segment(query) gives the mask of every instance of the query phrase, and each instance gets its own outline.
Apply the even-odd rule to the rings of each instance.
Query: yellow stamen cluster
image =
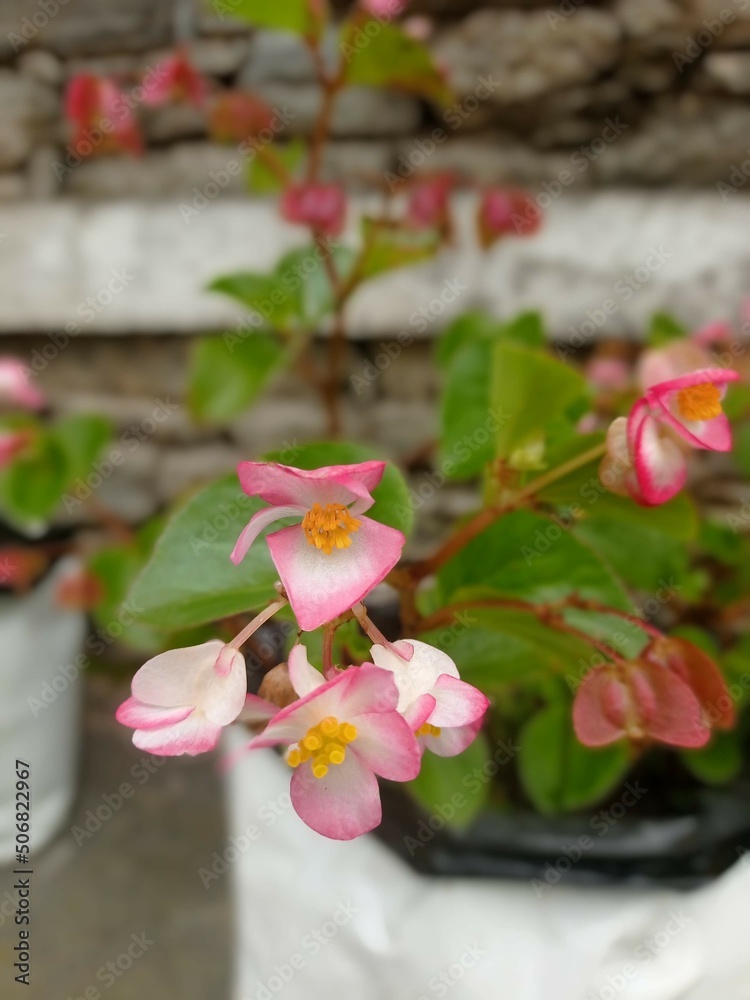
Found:
[[[301,741],[287,754],[287,762],[292,768],[296,768],[301,764],[311,760],[313,777],[325,778],[330,765],[339,765],[344,762],[346,755],[346,746],[357,738],[357,730],[355,726],[347,722],[340,723],[335,717],[328,716],[315,726],[311,727]]]
[[[416,732],[416,735],[439,737],[441,734],[441,728],[432,725],[428,723],[424,723]]]
[[[702,383],[697,385],[684,388],[677,392],[677,408],[684,419],[692,421],[703,421],[712,419],[722,414],[721,395],[718,387],[711,383]]]
[[[324,508],[316,502],[311,509],[306,513],[302,522],[302,526],[309,544],[313,545],[325,554],[330,555],[334,549],[343,549],[349,547],[352,541],[350,535],[358,530],[361,522],[352,516],[346,506],[339,504],[327,504]]]

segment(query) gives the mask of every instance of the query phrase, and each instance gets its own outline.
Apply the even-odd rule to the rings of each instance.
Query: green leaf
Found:
[[[80,477],[84,478],[90,473],[94,464],[101,454],[112,435],[113,428],[110,421],[98,415],[79,414],[62,419],[55,426],[52,432],[66,454],[68,465],[68,484]]]
[[[295,448],[292,456],[287,452],[274,452],[266,455],[265,460],[278,462],[309,470],[331,465],[352,464],[381,459],[377,451],[361,445],[343,442],[320,442],[301,445]],[[401,473],[392,463],[388,463],[381,481],[372,493],[376,503],[367,512],[368,517],[396,528],[408,536],[412,527],[414,515],[414,507],[408,487]]]
[[[519,775],[525,791],[537,809],[545,814],[577,810],[596,803],[614,790],[623,779],[629,766],[628,748],[622,743],[605,748],[593,749],[582,746],[574,735],[571,718],[571,706],[567,701],[548,706],[533,717],[522,730],[519,738],[520,750],[518,754]]]
[[[647,343],[649,347],[659,347],[668,343],[672,340],[679,339],[687,336],[688,331],[678,320],[666,313],[658,312],[653,315],[647,337]]]
[[[499,338],[504,328],[502,324],[484,311],[476,310],[462,314],[455,319],[439,334],[436,347],[436,356],[438,364],[443,368],[448,368],[453,360],[464,347],[479,342],[489,342]]]
[[[255,154],[249,161],[247,171],[247,181],[249,190],[254,194],[258,195],[275,194],[284,189],[284,183],[278,174],[269,165],[267,159]],[[269,144],[266,148],[292,176],[296,174],[306,155],[307,147],[306,141],[298,136],[285,143]]]
[[[262,607],[275,596],[274,583],[279,578],[265,544],[260,539],[239,566],[233,566],[229,557],[239,534],[254,513],[266,505],[260,499],[248,497],[241,489],[236,474],[232,473],[197,493],[172,515],[156,545],[149,561],[131,589],[129,597],[143,621],[164,629],[188,628]],[[279,529],[276,523],[270,530]]]
[[[732,452],[733,459],[741,473],[746,477],[750,477],[750,423],[744,423],[734,429],[734,436]]]
[[[374,22],[367,22],[376,24],[377,32],[368,33],[363,29],[356,30],[353,36],[351,24],[344,27],[340,44],[342,53],[347,63],[345,74],[346,83],[378,87],[389,87],[429,98],[441,104],[447,103],[451,95],[443,77],[435,65],[427,47],[409,36],[397,25]]]
[[[551,520],[529,511],[521,510],[502,516],[470,543],[441,569],[438,576],[441,594],[446,602],[458,600],[459,591],[486,587],[498,594],[525,599],[537,603],[555,601],[573,593],[625,611],[630,607],[628,596],[611,571],[598,556],[569,532],[564,531]]]
[[[490,397],[491,407],[503,417],[495,439],[496,457],[505,459],[554,421],[558,421],[575,401],[586,394],[586,385],[583,376],[572,368],[544,353],[504,342],[494,344],[492,370],[493,376]]]
[[[280,367],[285,357],[284,349],[275,337],[254,332],[235,343],[227,344],[226,338],[216,337],[205,338],[197,341],[192,354],[187,394],[191,414],[198,422],[218,424],[229,421],[250,405]]]
[[[540,349],[546,345],[546,339],[544,325],[541,313],[534,311],[528,311],[520,314],[503,326],[503,336],[523,346]]]
[[[253,313],[261,317],[273,327],[283,328],[287,320],[298,312],[298,299],[295,290],[279,287],[276,274],[261,274],[250,272],[239,272],[233,274],[221,276],[210,283],[208,290],[222,293],[236,300]]]
[[[128,605],[126,599],[129,588],[144,565],[147,553],[137,544],[116,546],[98,551],[92,556],[88,564],[90,570],[102,584],[104,597],[93,613],[94,620],[104,633],[136,649],[150,651],[158,649],[163,642],[163,633],[140,622],[139,617]]]
[[[290,252],[279,261],[275,273],[279,288],[286,289],[295,305],[295,317],[303,328],[313,329],[334,309],[334,294],[326,264],[320,249],[313,244]],[[355,263],[355,252],[346,246],[335,246],[330,249],[330,255],[340,279],[347,280]]]
[[[743,761],[742,747],[739,735],[736,731],[714,733],[709,744],[701,749],[682,751],[681,756],[683,761],[692,774],[700,780],[710,785],[723,785],[737,777],[742,769]]]
[[[466,344],[453,355],[447,372],[441,407],[441,467],[451,478],[467,478],[478,474],[494,456],[495,437],[500,431],[504,411],[492,407],[490,397],[490,373],[492,361],[492,346],[483,339]]]
[[[406,229],[365,216],[362,221],[363,254],[359,266],[359,273],[364,281],[391,270],[414,264],[434,256],[440,245],[440,237],[432,230],[419,231]]]
[[[536,687],[539,681],[554,676],[564,676],[572,690],[590,665],[592,650],[588,644],[575,636],[545,626],[531,613],[501,607],[493,608],[478,607],[466,609],[452,626],[426,633],[420,639],[448,653],[460,667],[462,678],[488,694],[495,693],[502,697],[502,689],[511,684],[523,687]]]
[[[454,757],[441,757],[428,751],[423,756],[421,769],[418,777],[406,785],[407,789],[426,811],[442,817],[448,825],[460,828],[467,826],[483,808],[487,800],[490,786],[488,782],[480,782],[472,777],[477,768],[481,770],[490,759],[490,751],[484,736],[480,734],[466,750]]]
[[[226,15],[249,23],[256,27],[267,28],[307,36],[318,36],[320,29],[319,24],[313,16],[310,0],[213,0],[212,7],[222,18]]]
[[[31,444],[0,475],[0,503],[10,521],[23,530],[37,530],[53,515],[59,504],[69,479],[70,466],[68,453],[61,439],[52,431],[39,427]]]

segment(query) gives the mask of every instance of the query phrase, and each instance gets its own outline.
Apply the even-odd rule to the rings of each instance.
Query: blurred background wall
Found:
[[[484,261],[470,246],[471,195],[461,198],[457,248],[426,267],[402,271],[377,283],[353,303],[352,373],[366,373],[382,341],[405,329],[412,343],[394,367],[350,387],[346,436],[373,443],[401,459],[433,434],[435,377],[428,363],[428,332],[452,314],[479,304],[505,315],[528,306],[545,310],[554,338],[590,342],[602,301],[638,267],[646,276],[606,323],[607,334],[636,338],[654,309],[669,309],[690,325],[735,314],[750,270],[749,213],[742,189],[750,169],[750,3],[745,0],[589,0],[472,2],[416,0],[409,13],[433,19],[431,43],[455,87],[457,103],[443,113],[412,96],[363,90],[344,95],[335,119],[335,137],[326,157],[328,177],[352,184],[361,199],[390,180],[398,186],[413,168],[457,171],[465,180],[525,185],[546,214],[545,227],[534,239],[506,241]],[[202,290],[213,275],[235,269],[268,267],[300,235],[279,223],[272,202],[247,198],[243,157],[235,174],[226,169],[237,153],[208,139],[204,116],[188,105],[139,110],[149,144],[143,157],[96,157],[77,162],[61,113],[63,88],[72,74],[86,70],[136,80],[175,44],[175,24],[193,22],[192,61],[217,84],[257,91],[289,121],[283,135],[309,134],[318,100],[308,57],[293,37],[249,30],[219,11],[168,0],[4,0],[0,14],[0,320],[6,350],[39,359],[39,379],[60,410],[99,408],[114,417],[121,431],[148,426],[143,444],[101,489],[102,500],[132,521],[141,519],[189,485],[231,466],[240,457],[324,432],[322,413],[305,387],[288,378],[226,434],[197,428],[187,420],[181,395],[191,336],[243,323],[235,308]],[[71,320],[77,330],[63,350],[53,346]],[[172,405],[168,418],[158,418],[159,401]]]

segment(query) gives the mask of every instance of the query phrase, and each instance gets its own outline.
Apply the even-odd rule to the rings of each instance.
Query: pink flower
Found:
[[[392,673],[399,692],[398,709],[412,726],[421,745],[441,756],[448,757],[461,753],[476,737],[489,704],[487,697],[476,688],[460,679],[457,667],[447,654],[421,641],[411,639],[395,642],[388,647],[376,644],[371,647],[371,656],[375,665]]]
[[[479,206],[477,220],[478,233],[481,246],[486,249],[490,247],[500,238],[509,235],[530,235],[537,231],[541,223],[541,211],[526,192],[514,189],[493,188],[485,192]]]
[[[7,430],[9,431],[0,431],[0,469],[10,464],[16,456],[24,451],[27,447],[33,436],[32,432],[27,430],[15,431]]]
[[[218,96],[211,109],[209,124],[211,135],[217,142],[238,143],[255,136],[264,129],[271,129],[274,119],[274,111],[265,102],[251,94],[239,91],[225,91]]]
[[[725,320],[719,320],[711,322],[700,328],[691,335],[694,342],[703,347],[709,348],[722,345],[731,340],[733,331],[732,324]]]
[[[646,349],[639,358],[636,370],[636,380],[644,391],[660,383],[669,381],[683,375],[711,367],[711,357],[702,345],[687,338],[670,341],[663,347]]]
[[[577,692],[573,708],[574,727],[580,741],[589,746],[602,746],[625,736],[636,741],[651,740],[684,747],[699,747],[707,742],[712,728],[729,729],[734,725],[736,716],[734,705],[723,677],[710,657],[687,640],[662,636],[651,641],[637,661],[597,667],[587,674]]]
[[[131,106],[116,84],[110,79],[84,73],[74,76],[69,82],[65,97],[65,115],[75,128],[72,145],[79,156],[122,151],[138,154],[142,152],[143,145],[138,125]]]
[[[439,175],[415,185],[410,193],[407,209],[407,222],[414,228],[434,228],[447,229],[449,225],[449,201],[454,179],[449,175]]]
[[[45,404],[45,399],[41,392],[31,385],[29,378],[29,370],[16,358],[6,356],[0,358],[0,402],[22,407],[28,409],[41,409]]]
[[[286,761],[294,771],[290,790],[292,805],[302,820],[321,835],[338,840],[349,840],[371,830],[380,823],[382,812],[376,775],[395,781],[407,781],[416,777],[420,768],[420,751],[410,726],[397,710],[398,692],[391,673],[369,664],[349,668],[326,681],[308,662],[305,647],[298,645],[289,654],[289,670],[296,690],[305,692],[300,700],[280,711],[270,722],[264,732],[250,742],[249,748],[267,747],[279,744],[288,746]]]
[[[622,358],[610,356],[594,356],[586,366],[586,376],[589,382],[598,389],[616,392],[625,391],[630,384],[630,369],[628,363]]]
[[[148,105],[158,105],[170,102],[187,102],[199,108],[204,103],[207,93],[206,81],[191,63],[185,50],[181,47],[158,63],[144,85],[145,95],[142,102]]]
[[[193,755],[211,750],[216,746],[222,728],[235,720],[245,705],[247,682],[244,656],[240,651],[216,639],[195,646],[171,650],[157,655],[145,663],[134,676],[132,683],[132,696],[120,705],[116,714],[118,722],[135,729],[132,742],[139,748],[155,754],[166,756],[185,754]]]
[[[305,183],[288,186],[282,197],[280,210],[283,218],[290,222],[309,226],[321,233],[333,236],[338,235],[343,229],[346,212],[346,201],[343,189],[336,184]]]
[[[699,700],[688,685],[673,672],[645,661],[637,661],[619,666],[611,665],[598,666],[587,673],[577,691],[573,706],[573,721],[576,734],[582,744],[593,747],[606,745],[625,737],[636,742],[655,741],[683,747],[694,748],[705,745],[710,736],[710,729],[705,725]]]
[[[399,16],[405,10],[408,5],[408,0],[360,0],[361,6],[364,10],[373,16],[382,19],[388,19]]]
[[[687,478],[686,446],[723,452],[731,449],[731,431],[721,403],[727,384],[739,377],[736,372],[720,369],[704,369],[651,387],[634,405],[628,418],[617,418],[610,427],[607,436],[607,453],[600,467],[600,479],[612,492],[630,496],[645,507],[667,502],[681,490]]]
[[[706,368],[650,387],[645,394],[652,412],[692,447],[720,451],[730,451],[732,444],[731,431],[728,419],[722,410],[722,402],[728,383],[740,378],[736,371],[718,368]]]
[[[301,629],[310,631],[350,609],[370,592],[398,562],[405,540],[401,532],[361,515],[375,503],[370,491],[379,484],[385,469],[385,462],[371,461],[360,464],[325,467],[309,471],[272,463],[242,462],[237,471],[243,489],[249,496],[259,496],[271,506],[257,512],[240,535],[231,556],[233,563],[239,564],[261,531],[275,521],[286,518],[300,518],[300,523],[278,530],[266,538],[271,555]]]

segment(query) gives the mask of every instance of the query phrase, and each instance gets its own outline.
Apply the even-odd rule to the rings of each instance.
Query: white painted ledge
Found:
[[[413,316],[425,307],[439,326],[452,314],[480,305],[503,317],[525,308],[543,308],[554,336],[568,337],[609,299],[608,332],[637,337],[654,309],[671,310],[693,325],[735,313],[750,278],[750,200],[738,195],[724,203],[717,193],[609,192],[561,197],[548,209],[544,228],[531,239],[508,239],[486,257],[477,252],[471,233],[474,202],[466,196],[458,200],[459,229],[456,246],[428,264],[395,272],[362,290],[351,303],[351,325],[355,336],[376,337],[406,329],[419,336]],[[219,198],[186,223],[177,202],[134,202],[86,203],[67,200],[0,207],[0,333],[34,333],[61,330],[72,320],[90,334],[187,333],[219,329],[236,323],[240,314],[232,304],[202,290],[214,275],[239,269],[266,270],[287,250],[304,242],[304,230],[280,224],[273,202]],[[115,272],[129,275],[125,289],[112,296],[106,292]],[[436,299],[454,281],[462,290],[447,307]],[[97,311],[86,313],[86,299],[97,299]]]

